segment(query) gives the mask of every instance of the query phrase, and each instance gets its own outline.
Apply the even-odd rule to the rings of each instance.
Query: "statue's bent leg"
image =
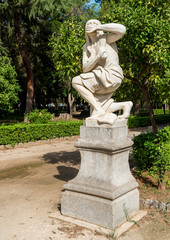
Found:
[[[122,109],[123,110],[123,114],[117,117],[120,118],[128,118],[130,115],[130,111],[133,105],[134,104],[130,101],[126,101],[128,102],[121,102],[119,103],[113,102],[107,110],[107,112],[114,112]]]
[[[77,76],[73,78],[72,83],[73,88],[75,88],[75,90],[79,92],[82,97],[93,107],[95,111],[95,115],[92,117],[96,118],[105,114],[105,112],[98,103],[95,98],[92,92],[84,86],[81,76]]]

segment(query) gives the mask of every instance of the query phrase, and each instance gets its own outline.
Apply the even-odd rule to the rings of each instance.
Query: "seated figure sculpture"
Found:
[[[91,115],[87,120],[97,120],[98,123],[103,124],[113,124],[116,120],[129,118],[130,112],[133,105],[131,101],[117,103],[111,98],[114,92],[120,85],[122,81],[123,77],[123,73],[121,68],[119,64],[118,52],[117,47],[115,42],[121,38],[125,33],[126,29],[123,25],[115,23],[103,24],[99,21],[95,19],[90,19],[86,24],[85,28],[86,42],[83,48],[83,73],[78,76],[74,77],[72,81],[72,85],[86,101],[90,104],[91,110]],[[123,114],[118,116],[112,112],[114,112],[123,109]]]

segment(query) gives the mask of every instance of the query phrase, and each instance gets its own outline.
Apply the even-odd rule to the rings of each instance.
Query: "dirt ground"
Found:
[[[49,141],[41,141],[34,143],[21,144],[13,148],[0,150],[0,240],[67,240],[71,239],[82,240],[101,240],[114,239],[114,233],[109,235],[93,231],[68,222],[59,220],[53,216],[60,209],[60,202],[63,184],[75,177],[80,166],[80,154],[74,147],[74,143],[78,137],[70,137],[72,138],[57,139]],[[148,214],[139,222],[139,226],[135,226],[119,238],[119,240],[170,240],[169,219],[167,213],[163,213],[153,210],[148,210]],[[141,130],[130,131],[129,136],[137,135]]]

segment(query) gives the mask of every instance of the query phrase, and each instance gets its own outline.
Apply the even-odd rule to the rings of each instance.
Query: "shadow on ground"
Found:
[[[64,151],[59,151],[61,152],[53,152],[45,154],[42,158],[45,162],[53,164],[59,163],[63,163],[72,165],[76,165],[80,164],[80,155],[79,151],[68,152]]]
[[[57,169],[59,173],[59,174],[53,176],[56,178],[63,181],[68,181],[74,178],[75,178],[79,171],[78,169],[71,167],[62,166],[58,166]]]
[[[61,165],[57,166],[58,174],[54,175],[54,177],[58,179],[66,182],[72,179],[77,175],[79,170],[71,166],[78,166],[80,163],[80,155],[79,151],[75,151],[71,152],[62,151],[60,152],[54,152],[45,154],[42,158],[46,163],[55,164],[59,164],[64,163]],[[64,164],[66,165],[63,165]]]

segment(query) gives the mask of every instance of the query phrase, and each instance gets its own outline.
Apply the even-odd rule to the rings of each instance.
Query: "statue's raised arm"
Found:
[[[110,23],[108,24],[99,24],[95,26],[92,28],[89,27],[91,26],[87,26],[86,29],[86,33],[90,34],[91,33],[97,31],[101,31],[110,32],[107,34],[103,34],[103,35],[106,39],[107,43],[112,43],[118,40],[126,33],[126,29],[124,25],[116,23]]]
[[[85,27],[86,43],[83,48],[83,73],[78,76],[73,78],[72,83],[73,86],[80,94],[91,106],[91,115],[87,120],[95,120],[102,125],[103,123],[112,125],[116,120],[120,119],[129,118],[130,112],[132,106],[132,102],[117,103],[111,98],[113,93],[120,85],[122,81],[123,77],[123,73],[121,68],[119,62],[117,47],[115,42],[121,38],[126,32],[126,28],[121,24],[116,23],[102,24],[97,19],[92,19],[87,22]],[[116,111],[122,109],[123,109],[123,114],[119,116],[112,113]]]

